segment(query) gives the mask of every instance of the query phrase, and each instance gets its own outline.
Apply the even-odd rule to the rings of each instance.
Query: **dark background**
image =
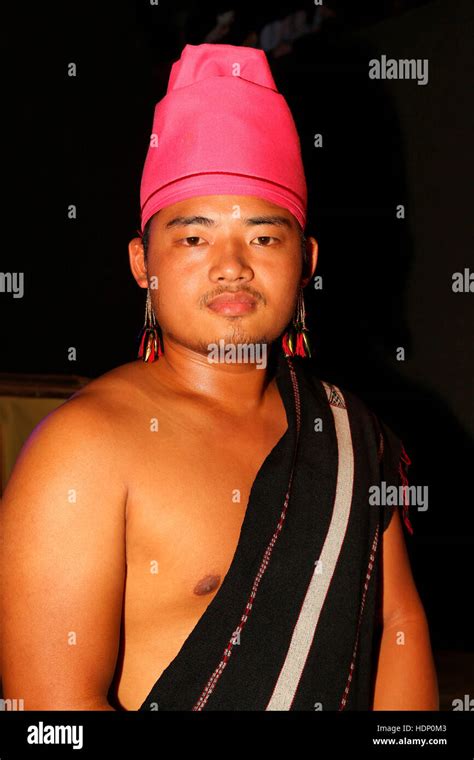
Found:
[[[429,511],[410,511],[415,536],[406,538],[417,583],[428,614],[435,650],[474,650],[472,607],[472,559],[474,546],[472,478],[474,419],[472,401],[472,293],[452,293],[452,274],[472,265],[472,208],[472,98],[467,97],[472,76],[473,7],[467,2],[326,2],[334,13],[318,30],[293,42],[290,49],[266,51],[278,87],[288,100],[298,126],[309,187],[308,232],[319,240],[323,291],[306,290],[315,350],[314,372],[361,396],[401,437],[412,460],[409,483],[429,486]],[[0,372],[70,373],[93,377],[136,357],[138,333],[143,323],[144,295],[129,273],[127,245],[139,225],[139,185],[156,103],[165,93],[170,69],[186,43],[200,44],[215,25],[216,14],[233,5],[160,1],[157,7],[145,2],[104,4],[104,8],[68,5],[62,16],[31,18],[27,9],[5,35],[2,53],[3,234],[0,270],[25,273],[24,299],[0,293],[2,334]],[[258,11],[236,9],[235,23],[221,42],[258,45],[263,25],[301,8],[312,18],[315,5],[306,2],[258,4]],[[368,61],[383,54],[395,58],[429,58],[429,83],[422,87],[414,81],[369,80]],[[67,220],[67,205],[77,205],[78,220]],[[313,134],[323,133],[324,148],[313,148]],[[394,208],[404,203],[407,218],[397,221]],[[78,65],[78,77],[67,77],[67,63]],[[396,347],[405,346],[406,361],[396,361]],[[77,362],[67,361],[69,346],[77,348]]]

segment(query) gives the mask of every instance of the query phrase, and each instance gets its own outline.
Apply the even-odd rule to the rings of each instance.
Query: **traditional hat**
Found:
[[[192,196],[226,194],[258,196],[287,209],[295,216],[304,231],[306,222],[307,192],[299,138],[291,112],[283,96],[278,92],[264,50],[249,47],[209,43],[198,45],[185,45],[179,60],[173,64],[166,94],[155,108],[152,134],[141,181],[141,230],[158,210]]]

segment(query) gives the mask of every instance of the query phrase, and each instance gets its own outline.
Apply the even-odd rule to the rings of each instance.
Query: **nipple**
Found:
[[[196,585],[193,592],[197,595],[204,595],[213,591],[219,586],[220,580],[220,575],[207,575],[199,581]]]

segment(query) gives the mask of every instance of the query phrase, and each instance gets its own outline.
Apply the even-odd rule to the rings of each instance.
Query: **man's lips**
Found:
[[[207,307],[216,313],[226,315],[238,315],[247,313],[253,310],[256,306],[256,299],[248,293],[242,291],[234,293],[226,292],[217,296],[208,303]]]

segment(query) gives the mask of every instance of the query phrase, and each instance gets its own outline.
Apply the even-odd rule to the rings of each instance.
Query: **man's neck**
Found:
[[[260,407],[275,373],[275,360],[272,347],[268,347],[270,360],[267,367],[262,369],[255,363],[246,363],[242,362],[228,363],[222,362],[212,363],[208,362],[208,356],[173,342],[165,341],[164,354],[152,367],[160,384],[171,390],[179,393],[202,396],[203,400],[221,407],[230,413],[240,414],[256,410]]]

